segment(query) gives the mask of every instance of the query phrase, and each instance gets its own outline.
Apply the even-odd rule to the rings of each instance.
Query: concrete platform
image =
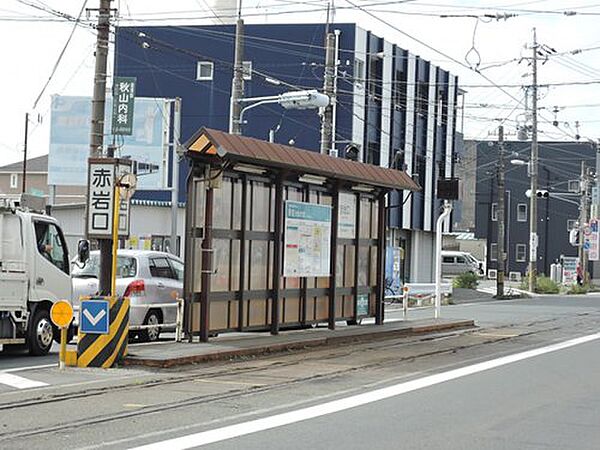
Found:
[[[257,333],[229,333],[213,338],[207,343],[186,343],[164,342],[130,346],[128,355],[123,364],[129,366],[136,365],[165,368],[210,361],[225,360],[248,356],[254,356],[277,352],[315,347],[381,339],[390,339],[399,337],[449,331],[475,327],[474,320],[448,319],[428,319],[409,321],[392,321],[379,326],[373,324],[352,326],[343,325],[334,330],[323,327],[299,330],[281,331],[279,335],[273,336],[267,332]]]

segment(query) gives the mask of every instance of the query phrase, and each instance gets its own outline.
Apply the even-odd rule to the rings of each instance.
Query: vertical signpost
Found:
[[[134,111],[135,91],[136,77],[115,77],[113,87],[113,100],[112,123],[112,135],[132,135]]]
[[[589,226],[585,228],[584,238],[585,238],[584,248],[587,248],[588,256],[588,261],[598,261],[600,258],[600,250],[599,246],[600,244],[599,240],[600,236],[599,227],[599,222],[596,218],[589,221]]]

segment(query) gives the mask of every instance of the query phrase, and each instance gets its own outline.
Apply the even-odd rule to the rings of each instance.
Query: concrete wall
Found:
[[[150,206],[132,205],[131,214],[131,227],[130,240],[135,240],[150,239],[157,236],[170,236],[171,228],[171,211],[170,207],[160,206]],[[73,256],[76,250],[78,241],[83,238],[84,234],[85,213],[84,205],[70,205],[54,207],[52,215],[59,220],[63,229],[69,250],[69,254]],[[183,255],[184,244],[185,208],[178,208],[178,236],[181,241],[179,254]]]

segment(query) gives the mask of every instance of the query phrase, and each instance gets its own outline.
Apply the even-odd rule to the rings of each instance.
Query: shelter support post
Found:
[[[337,267],[338,229],[339,207],[339,184],[336,183],[333,188],[332,199],[332,221],[331,230],[330,253],[330,269],[329,296],[328,325],[329,329],[334,330],[335,328],[336,311],[335,307],[336,303],[336,291]]]
[[[209,303],[211,287],[211,278],[213,271],[213,241],[212,237],[213,221],[213,210],[214,188],[210,187],[206,190],[205,211],[204,236],[202,243],[202,259],[201,282],[200,329],[200,338],[201,342],[208,342],[210,323],[210,307]]]
[[[386,246],[386,218],[385,197],[385,193],[381,193],[378,198],[378,233],[377,256],[377,273],[376,296],[376,314],[375,319],[377,325],[382,325],[384,321],[384,306],[385,284],[385,268]]]
[[[194,166],[190,169],[192,172],[188,178],[187,183],[187,194],[188,204],[193,205],[192,208],[187,209],[185,217],[185,245],[184,256],[187,268],[184,272],[184,315],[183,319],[184,327],[184,331],[188,341],[192,342],[193,331],[192,316],[194,296],[193,282],[194,276],[194,265],[195,257],[194,253],[195,235],[195,223],[196,219],[195,214],[196,190],[196,186],[194,174]]]
[[[354,313],[355,323],[358,318],[358,309],[359,287],[360,244],[360,232],[361,210],[361,195],[357,193],[356,198],[356,206],[355,210],[356,214],[355,225],[355,243],[354,266],[354,278],[353,282],[354,288],[354,307],[355,305]]]
[[[241,217],[240,248],[239,279],[239,292],[238,315],[238,331],[242,331],[244,324],[244,308],[246,284],[246,233],[248,222],[247,216],[248,214],[247,200],[248,182],[247,175],[241,176],[242,188]]]
[[[275,335],[279,334],[280,301],[282,268],[283,244],[283,182],[284,174],[280,173],[277,177],[275,188],[274,223],[275,230],[274,235],[273,275],[273,288],[271,320],[271,334]]]

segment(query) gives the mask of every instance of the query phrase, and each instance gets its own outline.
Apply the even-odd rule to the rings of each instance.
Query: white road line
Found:
[[[21,367],[17,367],[6,369],[0,370],[0,373],[11,373],[23,371],[41,369],[54,367],[58,367],[58,363],[53,363],[55,364],[48,364],[33,366]]]
[[[22,377],[8,373],[0,373],[0,384],[4,384],[18,389],[23,389],[39,387],[49,385],[46,383],[32,380]]]
[[[138,447],[132,450],[159,450],[167,448],[171,450],[184,449],[201,446],[222,441],[311,419],[357,407],[449,381],[513,363],[600,339],[600,333],[593,334],[540,348],[511,355],[410,381],[318,405],[263,418],[180,437]]]

